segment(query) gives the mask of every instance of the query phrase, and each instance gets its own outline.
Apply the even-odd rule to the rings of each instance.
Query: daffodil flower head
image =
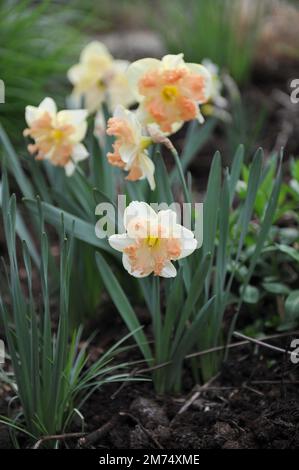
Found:
[[[202,65],[190,63],[185,63],[183,59],[183,54],[176,55],[165,55],[162,60],[147,58],[136,61],[129,66],[127,71],[129,82],[136,99],[140,104],[140,108],[139,112],[143,114],[145,122],[156,122],[164,132],[171,133],[175,132],[185,121],[189,121],[197,118],[202,122],[202,117],[200,113],[198,105],[207,102],[210,96],[211,82],[211,76],[207,69]]]
[[[196,249],[197,243],[193,233],[183,226],[177,223],[177,217],[175,212],[171,210],[163,210],[156,213],[147,203],[134,201],[126,208],[124,215],[124,224],[126,232],[122,234],[116,234],[109,237],[109,243],[115,249],[123,253],[122,257],[123,265],[128,272],[135,277],[145,277],[153,273],[154,275],[168,278],[176,276],[177,272],[175,267],[172,262],[183,258],[191,254]]]
[[[36,154],[36,159],[45,159],[50,161],[53,165],[64,167],[68,176],[74,172],[76,163],[87,158],[89,155],[85,147],[81,142],[85,136],[87,128],[87,111],[83,110],[63,110],[58,112],[54,100],[50,98],[45,98],[38,107],[30,106],[26,106],[25,117],[28,127],[24,131],[24,136],[30,137],[34,140],[34,144],[29,144],[28,149],[31,154]]]
[[[125,109],[122,105],[116,107],[113,117],[108,120],[107,127],[107,134],[115,137],[115,141],[113,145],[113,152],[108,153],[107,157],[110,164],[129,172],[126,180],[134,181],[147,178],[152,191],[155,187],[154,175],[155,167],[153,162],[148,155],[148,147],[154,142],[144,131],[134,112]]]
[[[126,72],[129,62],[121,60],[115,60],[109,52],[105,45],[98,41],[93,41],[84,48],[80,56],[80,61],[69,69],[68,74],[68,78],[74,87],[72,95],[73,101],[79,103],[83,97],[85,106],[88,110],[90,114],[100,109],[101,105],[106,102],[111,112],[112,112],[117,104],[122,104],[126,106],[133,104],[134,100],[129,88]]]

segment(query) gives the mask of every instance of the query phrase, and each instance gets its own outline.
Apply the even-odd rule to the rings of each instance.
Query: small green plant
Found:
[[[276,313],[272,318],[276,318],[275,325],[279,330],[291,328],[297,324],[299,318],[295,308],[289,307],[296,301],[298,282],[298,263],[299,259],[297,246],[299,242],[298,215],[298,192],[299,170],[298,161],[290,159],[289,168],[289,182],[281,185],[277,206],[268,239],[254,273],[254,285],[249,286],[245,300],[249,304],[256,305],[266,299],[272,301],[274,311],[280,313],[280,318]],[[259,223],[263,216],[275,182],[275,170],[277,163],[277,155],[275,154],[270,157],[263,171],[261,182],[254,206],[253,219],[250,224],[242,256],[243,264],[237,272],[238,281],[242,285],[256,242],[256,234],[259,229]],[[246,197],[248,188],[249,166],[243,166],[240,180],[236,186],[241,205]],[[239,206],[232,215],[232,228],[236,215],[239,211]]]
[[[42,304],[36,303],[34,299],[31,261],[27,243],[23,242],[23,262],[27,280],[28,297],[24,294],[25,286],[21,283],[19,274],[20,262],[16,252],[15,239],[16,199],[14,195],[9,198],[7,178],[4,173],[2,193],[4,229],[6,237],[9,260],[8,266],[4,262],[4,276],[1,281],[0,312],[5,331],[5,339],[13,373],[0,369],[0,379],[10,385],[15,394],[9,407],[9,415],[0,417],[0,422],[9,425],[14,444],[18,446],[18,432],[24,433],[30,440],[38,440],[43,437],[69,432],[74,425],[74,421],[79,419],[84,430],[84,418],[81,411],[83,405],[93,392],[106,383],[128,380],[126,370],[128,363],[116,364],[112,362],[117,354],[124,349],[122,344],[127,338],[123,339],[114,345],[94,363],[89,362],[87,351],[89,340],[81,347],[80,342],[82,328],[77,329],[70,335],[69,321],[70,311],[69,298],[72,249],[70,241],[66,238],[62,222],[60,250],[60,296],[59,305],[54,304],[50,296],[48,277],[48,262],[49,258],[48,239],[44,231],[41,212],[41,262],[40,269]],[[57,331],[52,327],[53,309],[57,309],[58,315]],[[54,446],[59,445],[55,438],[50,443]]]

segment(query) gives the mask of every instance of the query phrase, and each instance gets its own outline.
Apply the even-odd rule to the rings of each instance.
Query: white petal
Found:
[[[163,210],[159,211],[158,215],[158,219],[161,224],[163,225],[170,226],[174,226],[178,225],[177,222],[177,216],[176,212],[170,209],[166,209],[168,210]]]
[[[112,61],[113,59],[106,46],[102,43],[98,41],[92,41],[83,49],[80,56],[80,60],[83,62],[87,62],[91,60],[96,56],[101,56],[101,55],[105,56]]]
[[[142,96],[138,93],[138,83],[141,77],[150,70],[154,70],[160,67],[162,62],[157,59],[149,58],[145,58],[136,61],[129,65],[127,72],[128,81],[131,88],[132,92],[138,101],[142,100]]]
[[[155,167],[155,166],[152,160],[144,153],[142,153],[139,158],[140,166],[143,174],[147,179],[149,183],[151,190],[154,190],[156,186],[154,177]]]
[[[211,74],[212,75],[218,75],[219,73],[219,67],[209,59],[208,58],[204,58],[201,63]]]
[[[147,111],[143,103],[141,103],[138,107],[135,112],[135,115],[142,127],[146,127],[148,124],[153,122],[153,119]]]
[[[134,241],[131,237],[130,239],[126,233],[123,234],[115,234],[109,237],[108,241],[111,247],[118,251],[122,252],[124,249],[133,243],[134,243]]]
[[[114,60],[113,65],[113,69],[117,70],[116,71],[125,73],[127,71],[128,67],[130,64],[130,62],[125,60]]]
[[[53,116],[56,114],[57,110],[56,104],[54,100],[51,98],[47,97],[40,103],[39,108],[39,110],[46,111],[52,116]]]
[[[56,114],[57,108],[55,103],[53,99],[47,97],[42,101],[38,107],[35,107],[30,105],[26,106],[25,111],[25,119],[29,127],[36,120],[42,116],[45,112],[49,113],[52,118],[54,118]]]
[[[89,153],[84,145],[80,143],[78,143],[73,147],[72,156],[73,161],[76,163],[86,159],[89,155]]]
[[[94,86],[85,93],[84,98],[84,105],[87,109],[90,115],[91,114],[99,110],[100,109],[102,104],[105,100],[106,96],[104,91],[98,87]]]
[[[181,121],[177,122],[171,124],[171,130],[170,132],[166,132],[162,131],[159,125],[153,122],[152,123],[152,118],[146,111],[142,103],[141,104],[138,109],[138,117],[141,123],[148,128],[150,132],[156,132],[158,136],[158,134],[163,135],[166,137],[171,135],[175,133],[183,126],[184,122],[185,121]]]
[[[169,261],[168,260],[165,264],[165,265],[160,274],[161,277],[169,278],[174,277],[177,275],[177,271],[174,265]]]
[[[175,231],[176,232],[176,236],[180,239],[181,243],[181,255],[177,259],[181,259],[188,256],[193,253],[197,246],[197,241],[194,236],[193,232],[186,228],[186,227],[177,224]]]
[[[64,168],[65,168],[66,175],[69,177],[70,176],[74,173],[75,169],[75,166],[73,162],[71,161],[67,163]]]
[[[80,81],[84,75],[85,70],[82,64],[75,64],[68,70],[67,75],[68,80],[74,85],[75,85],[80,82]]]
[[[172,123],[171,127],[171,131],[170,133],[166,133],[166,135],[171,135],[175,133],[183,126],[184,122],[185,121],[182,121],[178,122]]]
[[[122,257],[122,260],[124,268],[126,269],[129,274],[137,278],[141,278],[146,277],[151,273],[141,274],[141,273],[137,271],[133,271],[130,263],[129,260],[128,256],[124,253]]]
[[[206,121],[205,120],[200,110],[198,109],[196,116],[196,118],[200,124],[202,124]]]
[[[106,123],[104,115],[102,110],[100,110],[96,115],[95,119],[94,130],[94,135],[99,141],[99,145],[104,148],[105,143],[106,139]]]
[[[197,247],[197,241],[194,237],[193,239],[184,239],[182,242],[182,252],[179,258],[177,259],[180,259],[188,256],[194,252]]]
[[[69,138],[74,142],[79,142],[85,137],[87,129],[87,120],[86,122],[87,114],[87,110],[62,110],[57,115],[57,124],[68,124],[74,127],[74,131]]]
[[[124,106],[120,104],[116,106],[113,115],[113,117],[126,120],[128,112]]]
[[[132,164],[136,157],[138,149],[137,150],[136,145],[130,144],[124,144],[119,147],[119,154],[121,158],[122,161],[127,164],[127,168],[125,169],[129,170]]]
[[[59,121],[73,124],[74,125],[79,125],[83,123],[87,118],[88,114],[87,110],[79,109],[75,109],[77,110],[65,110],[58,112],[58,113],[57,117]]]
[[[186,66],[186,65],[183,58],[185,54],[181,53],[180,54],[174,55],[170,54],[166,55],[162,58],[162,62],[163,68],[168,69],[175,69],[179,67],[181,68]]]
[[[187,63],[186,65],[187,67],[191,72],[201,76],[204,78],[205,82],[204,92],[205,98],[204,102],[208,101],[211,95],[212,91],[212,76],[210,72],[203,66],[199,64],[191,63]]]
[[[25,119],[28,126],[30,127],[33,122],[39,117],[40,113],[38,108],[30,105],[27,105],[25,109]]]
[[[124,225],[126,229],[130,221],[136,218],[139,218],[144,220],[148,220],[152,219],[157,220],[157,215],[155,211],[146,203],[144,202],[132,201],[126,209],[125,208],[124,215]]]

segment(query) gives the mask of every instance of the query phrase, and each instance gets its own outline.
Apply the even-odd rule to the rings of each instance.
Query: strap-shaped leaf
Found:
[[[109,245],[106,239],[101,239],[95,236],[95,229],[93,225],[67,212],[46,203],[41,203],[45,220],[60,230],[61,225],[61,216],[63,215],[66,233],[73,233],[75,237],[85,242],[112,254],[117,257],[117,253]],[[38,213],[37,208],[37,202],[34,200],[25,198],[24,201],[27,207],[35,213]]]
[[[239,180],[244,160],[244,154],[245,150],[244,145],[240,145],[237,150],[233,158],[233,160],[229,177],[230,202],[232,202],[237,183]]]
[[[96,259],[97,265],[106,288],[109,293],[111,298],[128,328],[131,333],[135,330],[134,337],[144,357],[149,364],[152,365],[152,354],[148,342],[144,333],[140,328],[141,326],[139,321],[128,299],[111,269],[102,255],[98,251],[96,254]]]
[[[18,184],[18,185],[22,192],[23,196],[28,197],[34,197],[34,192],[33,188],[22,167],[20,163],[20,159],[16,153],[8,137],[0,123],[0,140],[3,146],[4,151],[7,157],[5,160],[5,163],[11,172],[14,176]]]
[[[217,120],[211,117],[204,125],[200,125],[196,120],[192,121],[189,126],[186,137],[186,141],[181,157],[181,163],[184,171],[186,170],[196,155],[204,145],[210,137],[212,133],[216,126]],[[179,177],[178,172],[176,168],[174,168],[170,176],[170,182],[172,183]]]

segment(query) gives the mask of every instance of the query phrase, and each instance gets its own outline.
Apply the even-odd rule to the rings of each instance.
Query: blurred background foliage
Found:
[[[197,62],[207,57],[220,66],[223,71],[231,75],[238,85],[242,87],[251,78],[254,62],[258,53],[266,60],[271,60],[266,48],[264,52],[260,48],[260,36],[262,24],[267,30],[267,17],[270,9],[275,3],[278,9],[276,13],[278,25],[269,25],[268,29],[276,30],[280,28],[279,21],[291,27],[290,22],[294,10],[282,14],[279,5],[289,3],[276,0],[183,0],[129,0],[108,1],[78,0],[42,0],[38,1],[26,0],[0,0],[0,52],[1,56],[0,75],[6,86],[6,103],[0,106],[0,121],[15,144],[20,138],[20,132],[24,125],[23,118],[24,107],[29,103],[38,104],[45,95],[54,96],[59,106],[63,105],[70,88],[66,79],[66,72],[70,65],[75,63],[82,48],[92,38],[106,39],[109,35],[114,37],[107,44],[116,56],[132,59],[138,58],[133,46],[144,47],[144,55],[150,55],[150,33],[154,36],[156,48],[151,55],[161,55],[165,52],[176,53],[183,51],[187,60]],[[253,140],[261,127],[265,116],[263,110],[252,126],[248,125],[255,110],[248,111],[246,102],[237,104],[233,111],[233,126],[229,133],[231,140],[230,149],[234,150],[239,143]],[[298,49],[292,38],[287,44],[281,43],[278,53],[286,53],[298,57]],[[141,36],[132,37],[131,43],[126,43],[124,33],[141,31]],[[273,48],[275,40],[268,31],[263,42]],[[291,51],[289,43],[295,44]],[[289,2],[297,6],[299,2]],[[284,14],[289,15],[283,21]],[[291,31],[285,31],[286,36]]]
[[[66,3],[59,5],[50,1],[34,2],[26,0],[0,0],[0,54],[1,58],[0,75],[5,84],[5,104],[0,106],[0,121],[14,141],[18,140],[17,136],[24,125],[24,108],[28,103],[37,104],[45,94],[54,95],[59,105],[63,105],[66,88],[65,72],[68,66],[72,64],[81,49],[84,38],[82,31],[84,23],[79,21],[81,14],[80,10],[70,6]]]

